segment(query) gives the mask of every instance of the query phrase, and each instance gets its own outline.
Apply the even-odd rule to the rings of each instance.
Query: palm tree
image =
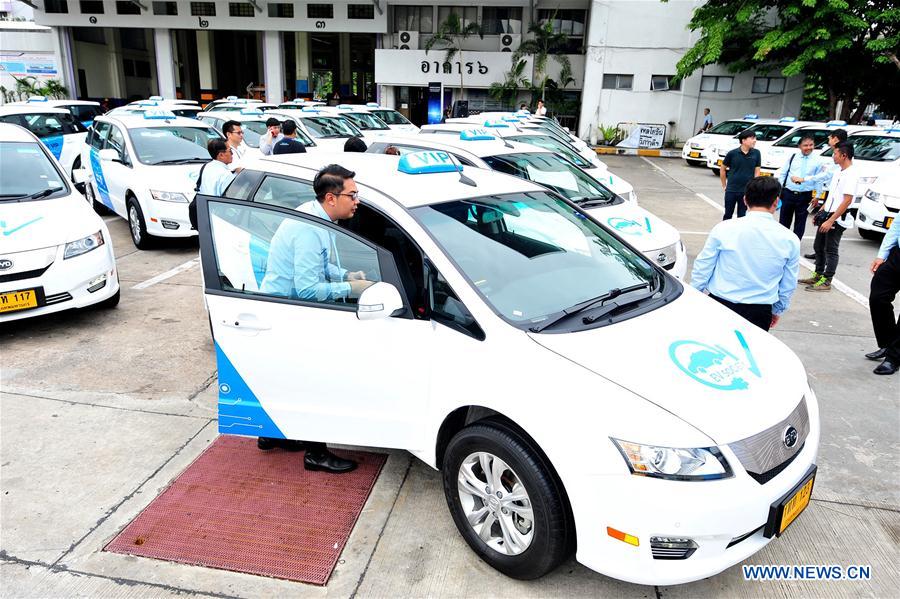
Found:
[[[513,63],[510,71],[505,74],[505,80],[501,83],[492,83],[489,90],[489,95],[495,99],[506,104],[510,104],[514,103],[520,89],[531,87],[530,81],[525,77],[524,72],[527,62],[524,58]]]
[[[482,26],[475,22],[469,22],[464,27],[458,14],[451,12],[444,21],[439,24],[437,32],[426,42],[425,47],[426,54],[436,45],[440,44],[445,52],[444,63],[451,63],[454,57],[459,56],[460,66],[459,70],[460,76],[460,98],[464,98],[464,88],[463,73],[464,69],[463,50],[463,42],[471,36],[476,35],[483,39],[484,35]]]
[[[542,22],[536,21],[530,24],[528,31],[533,37],[523,41],[512,57],[514,63],[525,56],[532,56],[534,75],[532,81],[539,84],[540,99],[545,101],[545,91],[549,78],[546,73],[547,64],[550,56],[560,65],[560,84],[564,87],[573,81],[571,65],[568,56],[564,53],[567,47],[568,37],[565,33],[554,32],[553,27],[556,11],[550,18]]]

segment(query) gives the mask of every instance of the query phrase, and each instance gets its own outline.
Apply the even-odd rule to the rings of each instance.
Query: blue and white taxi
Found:
[[[279,115],[269,114],[255,108],[245,108],[238,111],[218,110],[201,112],[196,116],[199,120],[222,132],[225,121],[234,120],[242,124],[243,139],[247,146],[254,149],[259,149],[260,140],[267,132],[266,121],[271,117],[279,118]],[[298,127],[297,132],[297,140],[301,143],[310,151],[314,148],[318,148],[317,144],[306,134],[304,130]],[[295,120],[288,117],[283,117],[279,120]]]
[[[782,342],[674,278],[576,205],[534,183],[487,170],[463,166],[443,151],[400,156],[308,154],[264,157],[241,172],[227,198],[197,196],[202,270],[218,365],[219,432],[406,449],[441,473],[449,511],[462,537],[485,562],[508,576],[529,580],[550,572],[572,554],[585,566],[612,577],[643,584],[676,584],[705,578],[747,558],[790,529],[809,502],[815,481],[820,429],[818,404],[799,358]],[[359,202],[353,217],[339,225],[319,216],[311,184],[318,170],[335,161],[354,172]],[[334,358],[353,354],[344,370]],[[341,194],[325,202],[351,201]]]
[[[18,126],[2,123],[0,127],[0,323],[76,308],[91,306],[112,307],[119,302],[119,285],[111,237],[105,224],[73,187],[55,159],[35,135]]]
[[[137,248],[146,249],[152,246],[154,237],[187,237],[196,235],[188,219],[188,205],[194,193],[200,169],[210,158],[207,147],[210,140],[223,137],[220,132],[195,119],[176,116],[170,112],[148,110],[140,113],[110,114],[97,118],[82,150],[82,161],[88,171],[85,194],[91,203],[98,204],[128,220],[132,239]]]
[[[820,124],[808,121],[799,121],[794,117],[783,117],[777,120],[760,120],[744,130],[753,131],[756,135],[756,143],[755,147],[761,154],[779,140],[806,126]],[[707,151],[707,166],[718,176],[720,166],[728,152],[740,146],[739,138],[735,135],[717,144],[715,152]]]
[[[36,103],[0,106],[0,123],[7,123],[22,126],[36,135],[58,161],[71,181],[75,181],[76,177],[75,171],[81,168],[80,154],[88,129],[66,109],[49,107]]]
[[[435,150],[447,152],[462,164],[499,171],[543,185],[579,205],[605,225],[618,231],[643,253],[680,279],[686,274],[687,260],[685,248],[678,232],[674,227],[632,202],[627,201],[610,188],[605,180],[608,173],[600,173],[601,179],[595,178],[593,171],[582,170],[555,152],[534,145],[512,142],[496,137],[494,128],[462,130],[457,136],[420,134],[415,136],[387,135],[370,145],[368,153],[383,153],[392,145],[402,154],[427,150]]]
[[[349,121],[362,133],[364,140],[368,143],[376,139],[386,133],[390,133],[392,130],[386,123],[363,107],[346,104],[340,104],[334,107],[318,107],[323,112],[329,114],[334,114],[344,118]]]
[[[810,125],[799,128],[784,136],[772,144],[761,149],[761,174],[772,175],[795,156],[801,154],[798,145],[801,138],[805,136],[812,136],[814,143],[815,153],[820,153],[828,148],[828,139],[836,129],[842,129],[850,135],[864,131],[876,130],[876,127],[853,125],[847,125],[845,121],[839,120],[833,120],[824,124]]]
[[[103,114],[99,102],[83,100],[57,99],[53,99],[42,96],[34,96],[23,102],[15,102],[10,105],[23,105],[42,106],[52,108],[58,108],[68,110],[79,121],[87,128],[91,126],[95,117]]]
[[[399,131],[404,131],[418,134],[419,128],[406,118],[403,114],[396,110],[373,102],[365,104],[366,109],[387,124],[392,130]]]
[[[282,119],[289,118],[298,123],[299,127],[325,151],[330,152],[343,152],[345,142],[352,137],[358,137],[364,140],[365,136],[352,122],[334,113],[329,107],[307,106],[300,109],[277,109],[268,111],[267,115]]]
[[[133,114],[142,114],[148,111],[157,112],[163,110],[168,111],[179,117],[194,118],[203,110],[195,101],[185,100],[167,100],[157,96],[154,96],[149,99],[136,101],[113,109],[106,114],[110,115]]]
[[[757,114],[746,114],[743,118],[724,121],[713,127],[707,132],[698,134],[688,139],[685,143],[682,150],[682,157],[690,166],[700,166],[705,165],[707,152],[716,154],[719,144],[731,138],[751,126],[760,119]]]

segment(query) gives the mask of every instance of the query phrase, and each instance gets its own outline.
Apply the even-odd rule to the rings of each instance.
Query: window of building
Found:
[[[151,70],[150,63],[145,60],[125,58],[123,61],[123,69],[125,77],[151,78]]]
[[[216,6],[214,2],[191,2],[190,4],[192,16],[216,16]]]
[[[604,74],[602,85],[603,89],[631,90],[633,87],[633,75],[627,74]]]
[[[82,14],[104,14],[104,6],[102,0],[80,0],[80,10]]]
[[[348,11],[348,19],[374,19],[374,4],[349,4],[347,9]]]
[[[581,53],[584,43],[586,16],[586,11],[577,9],[538,9],[538,19],[541,23],[551,21],[554,33],[562,33],[568,36],[568,42],[556,52],[561,53]]]
[[[44,12],[50,14],[64,14],[68,13],[68,4],[67,0],[45,0],[44,5]]]
[[[334,18],[334,8],[332,4],[307,4],[307,18],[312,19],[330,19]]]
[[[784,92],[786,79],[781,77],[754,77],[752,87],[752,93],[760,93],[779,94]]]
[[[438,23],[444,23],[450,14],[456,14],[459,16],[461,23],[461,27],[464,28],[470,23],[477,23],[477,6],[438,6]]]
[[[701,92],[723,92],[727,93],[732,91],[734,78],[731,76],[703,76],[701,82]]]
[[[393,12],[393,23],[395,32],[404,31],[417,31],[420,33],[431,33],[434,31],[433,26],[433,6],[415,6],[391,5]]]
[[[116,10],[117,14],[122,15],[137,15],[141,14],[141,9],[138,5],[133,2],[129,0],[116,0]]]
[[[145,29],[139,28],[119,28],[119,34],[122,47],[126,49],[139,50],[147,50],[147,42]]]
[[[178,12],[177,7],[177,2],[171,1],[153,1],[153,11],[154,15],[173,16],[177,16]]]
[[[484,7],[482,10],[482,26],[486,35],[514,34],[518,34],[522,33],[522,7]]]
[[[255,7],[248,3],[229,2],[229,16],[236,17],[249,17],[251,18],[255,16]]]
[[[75,41],[99,44],[105,45],[106,43],[104,29],[95,27],[75,27],[73,30],[73,38]]]
[[[665,90],[676,91],[681,89],[681,80],[674,81],[674,75],[651,75],[651,85],[650,89],[653,91],[667,91]]]
[[[294,6],[290,3],[268,3],[268,16],[275,18],[294,18]]]

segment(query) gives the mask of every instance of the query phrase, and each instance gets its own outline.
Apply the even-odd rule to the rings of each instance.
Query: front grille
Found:
[[[0,275],[0,283],[16,281],[21,280],[38,277],[48,270],[51,265],[52,267],[52,262],[43,268],[15,273]]]
[[[72,300],[71,294],[67,292],[57,294],[49,295],[45,297],[44,305],[52,305]]]
[[[809,419],[805,396],[788,417],[776,424],[757,434],[728,445],[748,473],[761,484],[765,484],[786,468],[801,450],[809,433]],[[790,426],[797,432],[795,444],[789,448],[784,443],[785,434]]]

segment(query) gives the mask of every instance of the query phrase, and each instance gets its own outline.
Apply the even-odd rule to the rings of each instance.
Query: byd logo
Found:
[[[672,343],[669,348],[670,358],[681,371],[696,381],[712,388],[725,391],[744,390],[749,388],[749,374],[761,379],[761,372],[745,339],[739,330],[734,330],[743,356],[736,355],[721,345],[709,345],[695,340],[681,340]]]
[[[0,271],[7,270],[13,267],[13,264],[12,260],[6,259],[0,259]]]

